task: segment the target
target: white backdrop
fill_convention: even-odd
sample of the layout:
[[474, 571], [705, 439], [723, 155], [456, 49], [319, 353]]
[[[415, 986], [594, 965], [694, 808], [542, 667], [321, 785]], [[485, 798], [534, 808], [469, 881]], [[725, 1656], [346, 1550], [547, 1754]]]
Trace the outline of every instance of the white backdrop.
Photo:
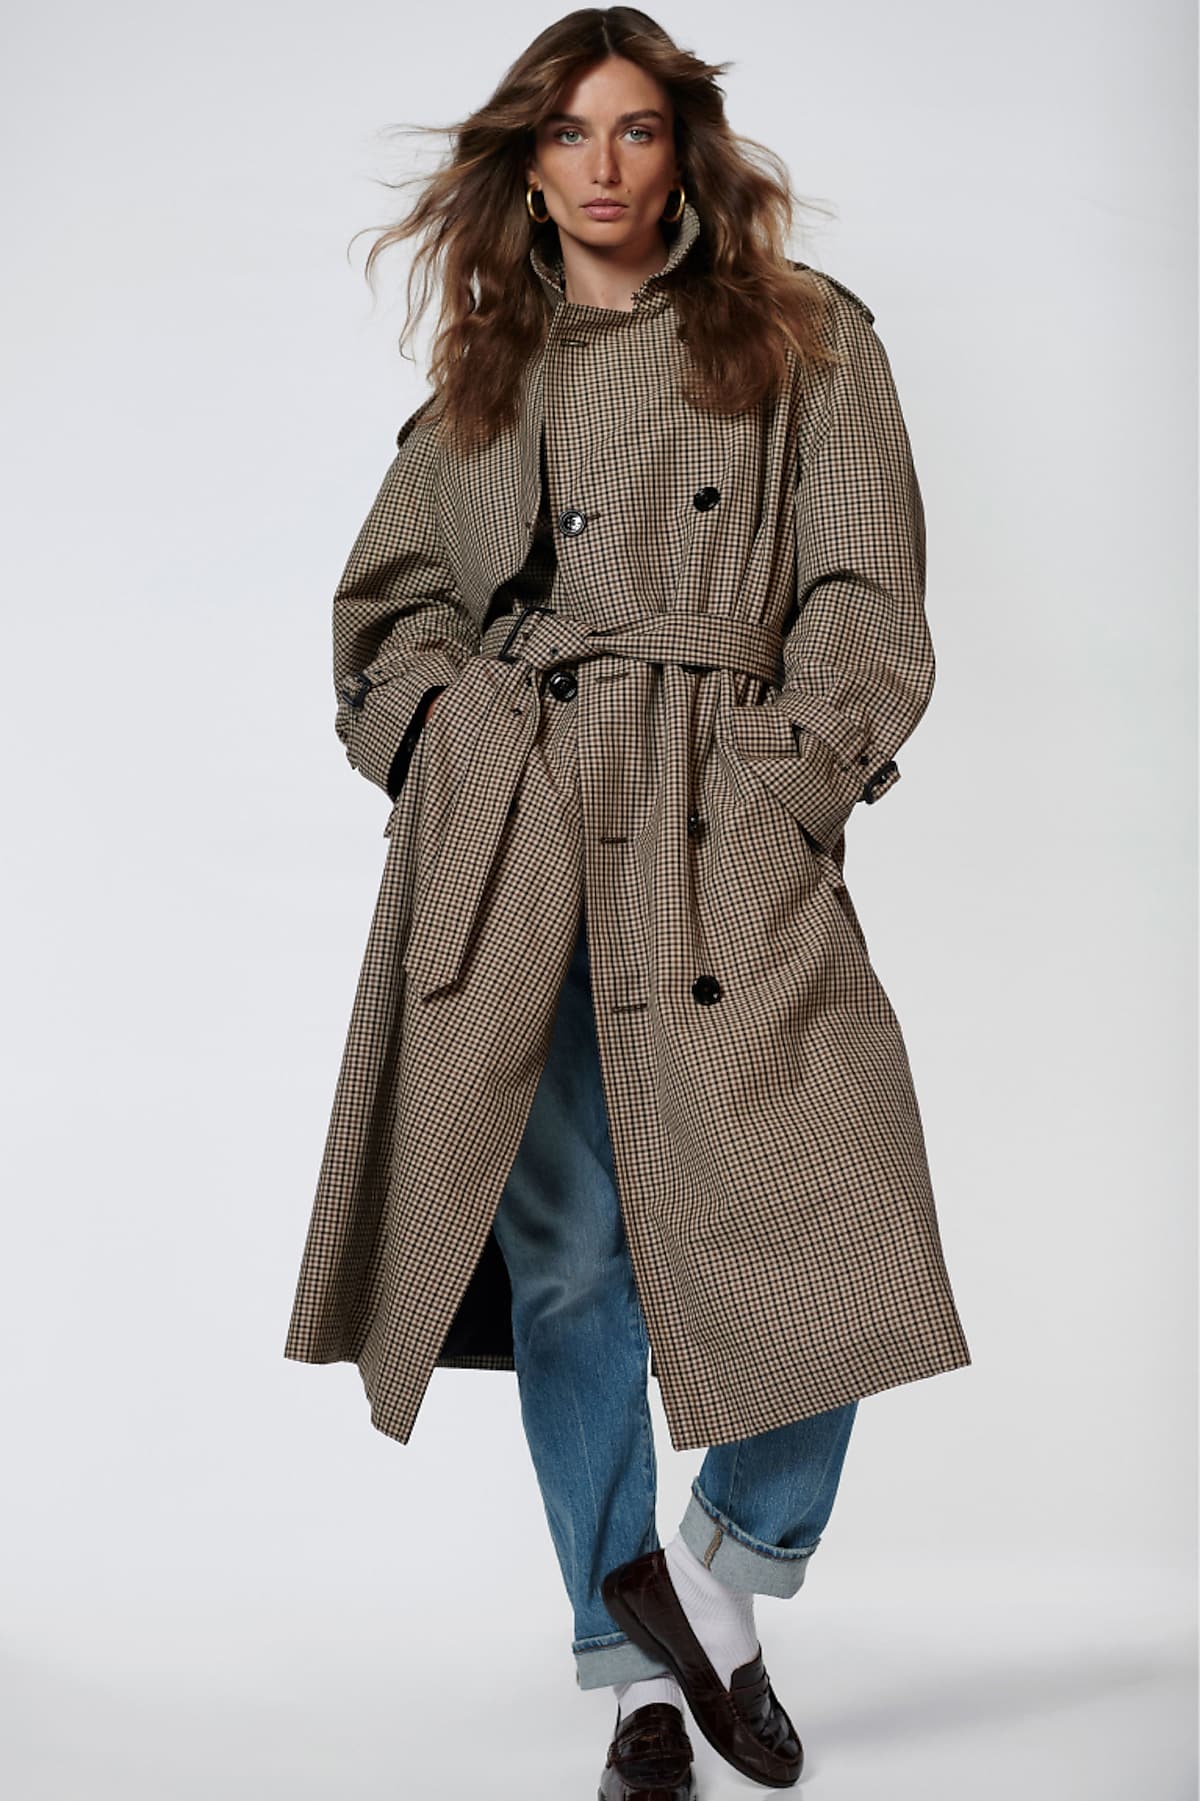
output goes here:
[[[350, 769], [334, 736], [327, 619], [333, 585], [425, 377], [399, 358], [403, 260], [386, 260], [373, 306], [352, 233], [393, 217], [391, 122], [447, 122], [477, 104], [554, 9], [245, 3], [87, 6], [48, 0], [5, 31], [4, 330], [5, 1198], [0, 1783], [21, 1801], [593, 1795], [614, 1715], [610, 1692], [576, 1690], [566, 1603], [507, 1372], [437, 1371], [408, 1447], [372, 1430], [356, 1370], [285, 1363], [281, 1350], [355, 978], [384, 855], [385, 799]], [[863, 1401], [830, 1528], [799, 1598], [758, 1607], [768, 1667], [810, 1750], [805, 1782], [836, 1799], [1178, 1801], [1195, 1794], [1192, 1669], [1195, 1369], [1194, 22], [1181, 0], [1016, 0], [999, 11], [935, 0], [726, 8], [703, 1], [654, 13], [691, 50], [735, 65], [724, 82], [732, 125], [783, 153], [799, 192], [829, 201], [838, 216], [793, 247], [865, 297], [893, 361], [926, 499], [938, 688], [886, 803], [851, 822], [846, 869], [879, 973], [903, 1023], [922, 1107], [949, 1263], [974, 1365]], [[665, 1540], [701, 1455], [672, 1452], [654, 1387]], [[705, 1801], [746, 1789], [699, 1741]]]

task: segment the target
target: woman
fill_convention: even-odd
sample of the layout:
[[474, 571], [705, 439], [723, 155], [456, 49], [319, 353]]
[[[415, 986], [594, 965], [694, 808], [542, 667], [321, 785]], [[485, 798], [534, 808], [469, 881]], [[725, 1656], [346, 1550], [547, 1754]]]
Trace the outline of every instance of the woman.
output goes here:
[[[802, 1746], [766, 1675], [752, 1597], [795, 1594], [829, 1517], [859, 1398], [971, 1362], [945, 1267], [907, 1053], [842, 876], [846, 819], [896, 785], [895, 754], [926, 708], [935, 669], [924, 615], [922, 507], [887, 359], [863, 302], [781, 251], [792, 207], [786, 182], [729, 132], [715, 75], [634, 8], [572, 12], [540, 35], [456, 136], [454, 156], [382, 244], [422, 232], [421, 257], [443, 257], [443, 322], [431, 359], [435, 391], [410, 419], [333, 598], [337, 729], [351, 763], [391, 797], [388, 851], [348, 1035], [285, 1353], [298, 1361], [357, 1363], [377, 1429], [406, 1444], [434, 1367], [516, 1369], [524, 1427], [574, 1616], [573, 1650], [580, 1687], [614, 1686], [619, 1710], [598, 1794], [606, 1801], [696, 1793], [684, 1712], [735, 1769], [770, 1787], [798, 1780]], [[646, 1355], [675, 1448], [706, 1451], [677, 1535], [659, 1546]]]

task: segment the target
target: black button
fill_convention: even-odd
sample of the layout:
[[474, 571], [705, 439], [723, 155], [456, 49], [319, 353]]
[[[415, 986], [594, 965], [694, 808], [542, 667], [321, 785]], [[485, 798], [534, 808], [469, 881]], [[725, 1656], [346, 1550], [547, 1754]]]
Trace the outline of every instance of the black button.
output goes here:
[[558, 524], [561, 532], [568, 535], [577, 535], [584, 530], [586, 523], [585, 515], [576, 508], [571, 508], [561, 513]]
[[559, 701], [568, 701], [577, 694], [577, 678], [570, 668], [560, 668], [552, 671], [547, 680], [547, 688]]
[[869, 754], [865, 752], [859, 755], [858, 760], [859, 764], [863, 766], [869, 765], [870, 759]]
[[706, 511], [718, 504], [720, 497], [719, 489], [711, 486], [704, 486], [693, 495], [693, 506], [700, 511]]
[[689, 836], [694, 837], [700, 832], [703, 822], [701, 815], [697, 812], [693, 812], [689, 814], [687, 821], [687, 832]]
[[694, 999], [699, 1003], [707, 1005], [715, 1003], [720, 997], [722, 992], [721, 987], [716, 978], [710, 975], [700, 975], [692, 984], [691, 991]]

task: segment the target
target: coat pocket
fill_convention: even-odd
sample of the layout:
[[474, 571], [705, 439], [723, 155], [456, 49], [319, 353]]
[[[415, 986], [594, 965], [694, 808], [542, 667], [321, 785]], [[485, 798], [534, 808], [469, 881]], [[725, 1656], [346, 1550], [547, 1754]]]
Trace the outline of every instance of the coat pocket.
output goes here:
[[811, 772], [801, 763], [796, 727], [786, 713], [769, 701], [730, 706], [723, 715], [724, 732], [719, 734], [728, 758], [733, 762], [737, 773], [754, 784], [755, 791], [784, 810], [791, 822], [798, 827], [803, 843], [819, 868], [821, 882], [830, 890], [864, 957], [869, 955], [866, 938], [839, 863], [806, 829], [804, 815], [812, 795]]
[[750, 780], [786, 810], [800, 828], [804, 841], [814, 855], [821, 854], [819, 845], [805, 828], [805, 808], [811, 798], [811, 778], [806, 775], [800, 760], [795, 727], [785, 712], [770, 701], [730, 705], [719, 718], [717, 736], [735, 769]]
[[431, 740], [453, 728], [448, 719], [454, 700], [468, 684], [468, 678], [476, 665], [488, 660], [477, 655], [469, 658], [451, 681], [444, 685], [426, 712], [416, 736], [401, 788], [384, 828], [384, 837], [391, 837], [402, 819], [409, 798], [422, 784], [422, 769], [433, 753], [430, 747]]

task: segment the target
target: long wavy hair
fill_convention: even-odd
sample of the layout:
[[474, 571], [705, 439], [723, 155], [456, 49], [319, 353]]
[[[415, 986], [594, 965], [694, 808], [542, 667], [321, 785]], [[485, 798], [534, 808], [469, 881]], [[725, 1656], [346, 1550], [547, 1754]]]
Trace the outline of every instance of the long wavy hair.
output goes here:
[[366, 259], [366, 282], [385, 249], [413, 237], [421, 239], [408, 273], [406, 325], [398, 344], [402, 355], [428, 305], [439, 267], [442, 306], [430, 356], [430, 378], [449, 429], [464, 448], [485, 441], [515, 420], [521, 372], [543, 343], [553, 305], [528, 260], [535, 234], [550, 261], [559, 249], [557, 225], [532, 222], [525, 203], [526, 171], [540, 122], [556, 110], [562, 88], [584, 70], [614, 53], [638, 64], [661, 83], [673, 101], [676, 150], [688, 198], [701, 218], [701, 235], [667, 280], [689, 357], [683, 399], [727, 415], [755, 407], [789, 377], [789, 352], [814, 367], [837, 361], [823, 332], [825, 292], [811, 273], [792, 264], [785, 252], [797, 208], [825, 211], [793, 196], [782, 159], [757, 141], [733, 134], [725, 115], [723, 91], [714, 79], [731, 65], [706, 63], [678, 46], [653, 19], [633, 7], [576, 9], [543, 30], [509, 68], [487, 102], [453, 125], [392, 127], [397, 131], [448, 133], [453, 148], [433, 176], [383, 183], [391, 189], [422, 182], [421, 194], [405, 217], [379, 231]]

